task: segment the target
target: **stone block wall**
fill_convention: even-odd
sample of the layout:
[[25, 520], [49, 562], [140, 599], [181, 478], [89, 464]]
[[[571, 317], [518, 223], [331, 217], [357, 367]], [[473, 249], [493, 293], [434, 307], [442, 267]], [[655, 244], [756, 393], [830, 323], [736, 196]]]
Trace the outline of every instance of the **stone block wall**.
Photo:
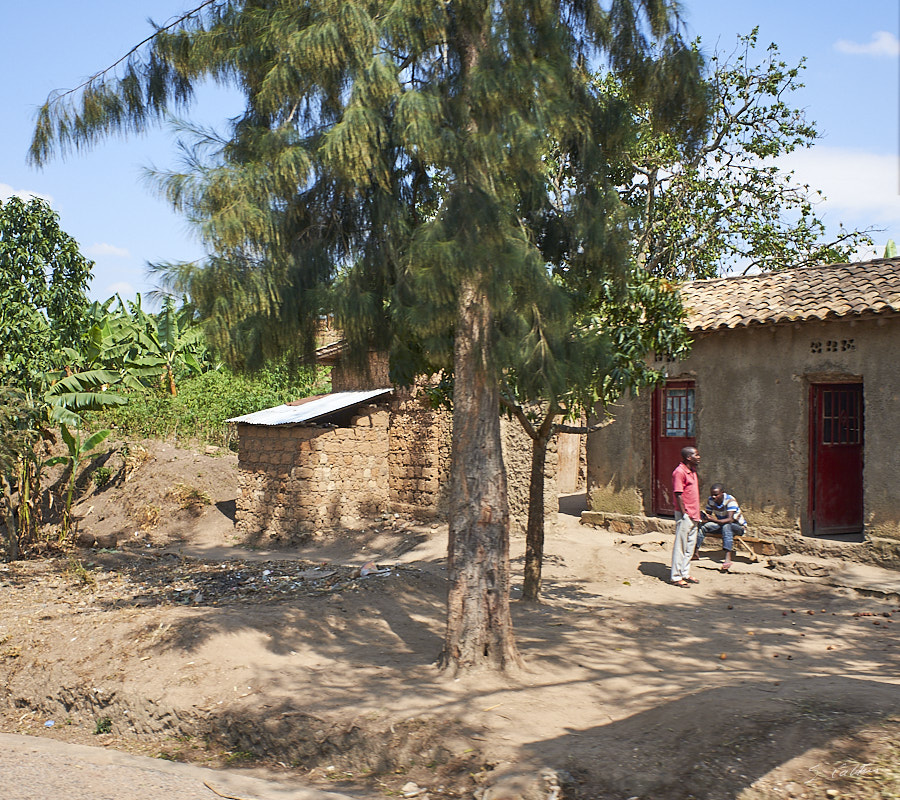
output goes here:
[[390, 500], [392, 510], [428, 516], [442, 516], [446, 508], [446, 493], [449, 479], [451, 430], [451, 416], [446, 410], [432, 408], [423, 394], [412, 395], [406, 391], [400, 391], [392, 405], [389, 444]]
[[[239, 425], [239, 493], [236, 506], [236, 528], [251, 539], [286, 543], [315, 531], [357, 526], [359, 522], [388, 510], [424, 517], [445, 517], [449, 484], [452, 419], [448, 410], [431, 408], [421, 391], [398, 390], [390, 406], [362, 408], [349, 426], [275, 426]], [[502, 420], [501, 431], [507, 471], [512, 534], [524, 534], [527, 520], [531, 441], [516, 421]], [[545, 491], [545, 524], [548, 532], [555, 521], [558, 504], [556, 485], [557, 452], [554, 442], [547, 455]]]
[[366, 391], [378, 388], [386, 388], [391, 386], [389, 375], [389, 357], [387, 353], [372, 351], [368, 355], [364, 365], [360, 366], [355, 365], [347, 358], [340, 359], [332, 368], [331, 377], [332, 391], [336, 392], [353, 391]]
[[[519, 422], [503, 417], [501, 421], [501, 438], [503, 458], [507, 473], [507, 489], [509, 504], [511, 535], [524, 535], [527, 527], [532, 451], [532, 441]], [[544, 475], [544, 516], [545, 534], [549, 534], [555, 526], [559, 504], [556, 478], [557, 468], [557, 446], [555, 438], [550, 442], [546, 456]]]
[[316, 426], [269, 426], [240, 425], [239, 488], [236, 511], [236, 528], [250, 537], [273, 539], [283, 543], [301, 535], [324, 529], [351, 525], [360, 517], [366, 517], [385, 510], [389, 497], [388, 443], [388, 410], [369, 406], [353, 419], [350, 427]]

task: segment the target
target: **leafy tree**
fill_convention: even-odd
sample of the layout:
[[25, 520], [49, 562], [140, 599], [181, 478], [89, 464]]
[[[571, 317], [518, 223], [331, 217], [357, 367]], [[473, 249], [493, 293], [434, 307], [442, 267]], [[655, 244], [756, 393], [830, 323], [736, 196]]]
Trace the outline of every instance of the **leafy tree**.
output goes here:
[[18, 197], [12, 197], [0, 205], [0, 381], [29, 392], [41, 389], [44, 374], [54, 365], [54, 357], [62, 347], [78, 345], [81, 334], [83, 317], [88, 304], [85, 292], [90, 279], [93, 263], [81, 255], [75, 240], [60, 228], [58, 216], [45, 201], [35, 198], [26, 203]]
[[518, 664], [509, 612], [508, 511], [498, 420], [500, 370], [521, 341], [522, 319], [538, 324], [544, 315], [530, 313], [558, 301], [532, 221], [553, 216], [543, 162], [546, 140], [556, 140], [573, 165], [578, 187], [557, 222], [581, 262], [609, 272], [621, 266], [627, 249], [607, 225], [611, 203], [605, 176], [617, 127], [597, 107], [585, 65], [605, 61], [634, 98], [659, 97], [667, 119], [696, 111], [697, 59], [679, 40], [673, 5], [663, 0], [584, 2], [453, 0], [445, 2], [346, 0], [210, 0], [156, 36], [127, 60], [120, 74], [101, 73], [87, 83], [78, 97], [51, 98], [39, 114], [32, 150], [34, 161], [44, 161], [52, 148], [84, 147], [107, 133], [140, 129], [187, 102], [197, 81], [208, 78], [240, 86], [247, 106], [226, 137], [193, 130], [185, 173], [162, 177], [167, 196], [196, 222], [213, 256], [204, 265], [176, 269], [209, 326], [213, 342], [236, 364], [252, 364], [272, 355], [313, 348], [316, 317], [326, 301], [323, 289], [335, 286], [341, 326], [352, 343], [391, 345], [392, 369], [401, 378], [451, 363], [455, 379], [451, 468], [448, 618], [442, 661], [451, 669]]
[[85, 294], [93, 263], [82, 256], [74, 239], [60, 228], [57, 215], [44, 200], [12, 198], [0, 205], [0, 380], [6, 387], [0, 396], [0, 482], [4, 491], [0, 504], [6, 527], [7, 559], [15, 559], [36, 531], [42, 465], [36, 449], [56, 401], [46, 399], [52, 369], [57, 366], [65, 348], [81, 344], [88, 301]]
[[551, 441], [558, 433], [587, 434], [609, 423], [605, 418], [589, 426], [571, 423], [609, 406], [624, 392], [634, 393], [662, 377], [647, 364], [646, 355], [651, 351], [680, 354], [688, 349], [688, 336], [683, 324], [684, 311], [674, 285], [635, 267], [625, 281], [600, 280], [589, 311], [553, 332], [547, 325], [543, 342], [524, 340], [526, 351], [561, 350], [548, 358], [543, 352], [538, 358], [557, 367], [550, 371], [524, 361], [518, 369], [508, 370], [501, 391], [501, 402], [511, 416], [517, 418], [532, 441], [532, 447], [523, 589], [522, 600], [537, 601], [540, 595], [545, 529], [544, 499], [546, 454]]
[[[629, 103], [633, 137], [617, 153], [621, 160], [609, 174], [623, 200], [635, 212], [624, 222], [630, 226], [635, 267], [624, 294], [621, 286], [602, 281], [580, 323], [580, 331], [566, 333], [568, 347], [583, 340], [584, 328], [609, 335], [606, 353], [587, 357], [591, 369], [579, 372], [580, 357], [569, 349], [570, 369], [556, 384], [540, 370], [521, 372], [509, 383], [502, 399], [532, 438], [533, 446], [523, 599], [538, 600], [543, 546], [543, 468], [548, 443], [557, 430], [588, 433], [591, 427], [560, 425], [556, 421], [607, 407], [623, 391], [635, 392], [661, 378], [644, 361], [649, 351], [677, 354], [688, 348], [675, 281], [712, 276], [735, 266], [767, 270], [849, 259], [860, 244], [870, 241], [865, 231], [842, 231], [837, 241], [823, 242], [825, 227], [814, 211], [818, 193], [799, 184], [777, 167], [777, 157], [812, 144], [819, 135], [800, 110], [790, 106], [790, 94], [798, 87], [803, 63], [791, 68], [780, 58], [777, 47], [770, 44], [761, 60], [756, 60], [757, 30], [742, 38], [731, 57], [713, 56], [707, 81], [712, 102], [710, 124], [700, 141], [673, 125], [659, 126], [660, 110], [652, 98], [636, 105], [615, 76], [605, 71], [596, 77], [598, 101], [608, 106], [621, 101]], [[555, 151], [547, 161], [555, 197], [564, 198], [574, 190], [575, 181], [567, 162]], [[556, 272], [568, 287], [581, 288], [596, 276], [569, 263], [566, 253]], [[522, 376], [535, 383], [530, 392]]]
[[633, 157], [634, 178], [621, 186], [623, 198], [639, 213], [634, 223], [635, 258], [650, 272], [673, 280], [712, 277], [732, 269], [767, 271], [850, 260], [861, 244], [872, 244], [867, 231], [841, 230], [835, 240], [825, 240], [825, 226], [817, 215], [815, 205], [824, 198], [820, 192], [800, 183], [778, 166], [778, 159], [800, 148], [810, 148], [819, 136], [814, 124], [806, 119], [804, 112], [790, 104], [790, 94], [802, 86], [800, 79], [805, 60], [791, 67], [782, 59], [776, 44], [770, 44], [760, 58], [757, 52], [758, 29], [738, 38], [737, 48], [728, 57], [716, 53], [710, 60], [709, 88], [712, 99], [712, 118], [706, 138], [699, 147], [688, 146], [667, 132], [660, 133], [652, 124], [657, 112], [653, 102], [637, 101], [608, 74], [598, 80], [607, 90], [629, 99], [643, 135]]
[[141, 307], [140, 296], [130, 305], [136, 330], [136, 343], [138, 350], [134, 363], [152, 371], [160, 376], [169, 394], [173, 396], [177, 395], [175, 374], [181, 369], [193, 374], [200, 374], [205, 369], [202, 362], [206, 355], [206, 347], [201, 326], [194, 320], [194, 309], [187, 304], [179, 310], [170, 294], [163, 297], [163, 307], [157, 315], [147, 314]]

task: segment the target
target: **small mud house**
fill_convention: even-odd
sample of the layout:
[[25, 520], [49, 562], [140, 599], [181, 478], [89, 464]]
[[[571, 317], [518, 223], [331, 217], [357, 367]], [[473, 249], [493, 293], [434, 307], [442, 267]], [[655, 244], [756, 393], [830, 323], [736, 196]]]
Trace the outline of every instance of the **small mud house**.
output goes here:
[[[337, 341], [318, 350], [318, 362], [332, 366], [332, 394], [302, 400], [228, 420], [237, 424], [239, 445], [239, 494], [236, 505], [236, 528], [251, 536], [285, 543], [322, 530], [353, 527], [385, 511], [427, 517], [444, 515], [450, 463], [451, 420], [448, 411], [432, 408], [420, 388], [390, 388], [386, 355], [372, 353], [364, 369], [349, 368], [343, 358], [343, 344]], [[512, 531], [523, 531], [527, 516], [528, 480], [530, 473], [530, 441], [517, 422], [503, 421], [504, 460], [507, 466]], [[554, 452], [548, 453], [546, 496], [548, 520], [554, 520], [557, 500]]]
[[808, 535], [862, 534], [871, 539], [900, 540], [900, 449], [897, 444], [900, 408], [900, 260], [881, 260], [798, 269], [771, 274], [700, 281], [684, 285], [682, 294], [694, 343], [689, 357], [682, 362], [656, 361], [667, 378], [655, 391], [615, 407], [613, 423], [588, 437], [588, 504], [593, 511], [650, 517], [672, 515], [671, 475], [683, 446], [694, 445], [700, 450], [701, 493], [718, 480], [741, 501], [751, 526], [764, 533], [766, 528]]

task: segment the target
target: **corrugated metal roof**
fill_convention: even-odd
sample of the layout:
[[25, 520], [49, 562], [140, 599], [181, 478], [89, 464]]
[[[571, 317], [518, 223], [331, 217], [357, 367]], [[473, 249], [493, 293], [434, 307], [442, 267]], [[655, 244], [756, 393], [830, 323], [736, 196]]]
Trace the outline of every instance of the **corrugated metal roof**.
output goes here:
[[243, 423], [255, 425], [273, 426], [289, 424], [309, 423], [336, 412], [341, 411], [391, 393], [391, 388], [366, 391], [338, 392], [311, 398], [305, 398], [306, 402], [299, 404], [285, 404], [226, 420], [230, 422]]

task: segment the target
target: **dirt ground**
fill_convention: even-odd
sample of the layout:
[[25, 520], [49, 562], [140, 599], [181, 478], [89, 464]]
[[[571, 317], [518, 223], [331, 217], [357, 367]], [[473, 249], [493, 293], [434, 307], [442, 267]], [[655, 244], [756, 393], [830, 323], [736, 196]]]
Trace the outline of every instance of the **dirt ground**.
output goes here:
[[[105, 460], [109, 481], [99, 488], [85, 476], [88, 492], [77, 508], [81, 537], [107, 544], [0, 566], [0, 726], [6, 732], [43, 736], [209, 765], [229, 766], [360, 796], [626, 799], [900, 798], [900, 699], [896, 596], [873, 597], [781, 571], [758, 569], [738, 560], [732, 575], [719, 573], [714, 551], [693, 565], [700, 584], [685, 590], [666, 583], [671, 542], [665, 534], [630, 537], [579, 525], [578, 517], [564, 512], [547, 539], [543, 604], [512, 603], [518, 644], [527, 666], [521, 674], [446, 677], [435, 668], [444, 625], [446, 526], [387, 515], [360, 523], [359, 530], [323, 535], [292, 551], [263, 551], [237, 539], [233, 527], [237, 459], [226, 451], [180, 449], [166, 443], [115, 449]], [[512, 550], [518, 585], [524, 542], [514, 538]]]

